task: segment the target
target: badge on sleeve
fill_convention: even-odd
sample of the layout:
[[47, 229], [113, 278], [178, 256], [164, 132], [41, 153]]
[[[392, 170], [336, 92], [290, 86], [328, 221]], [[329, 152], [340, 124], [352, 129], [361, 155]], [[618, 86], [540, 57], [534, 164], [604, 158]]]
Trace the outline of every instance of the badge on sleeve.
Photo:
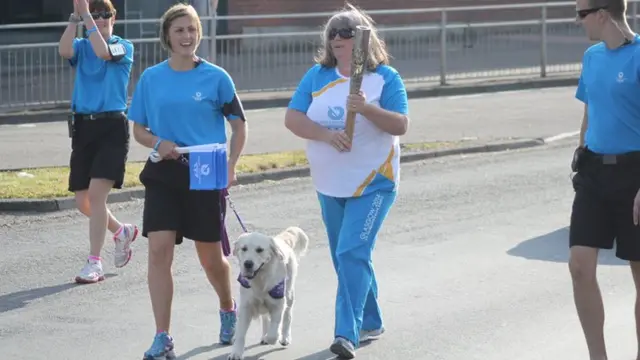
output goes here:
[[126, 50], [125, 46], [120, 43], [115, 43], [113, 44], [109, 44], [108, 47], [110, 54], [114, 61], [118, 61], [123, 58], [126, 54]]
[[199, 151], [197, 152], [190, 152], [189, 158], [190, 168], [190, 190], [212, 190], [216, 189], [216, 172], [213, 151]]

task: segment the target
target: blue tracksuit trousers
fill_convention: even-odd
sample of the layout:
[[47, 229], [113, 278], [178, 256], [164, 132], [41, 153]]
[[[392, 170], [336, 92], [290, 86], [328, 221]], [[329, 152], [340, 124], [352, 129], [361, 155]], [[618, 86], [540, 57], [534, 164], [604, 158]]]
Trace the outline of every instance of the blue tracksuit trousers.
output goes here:
[[376, 330], [381, 328], [383, 324], [381, 312], [377, 299], [378, 295], [377, 283], [371, 258], [379, 230], [398, 194], [394, 191], [378, 191], [361, 197], [345, 198], [336, 198], [318, 194], [323, 219], [327, 232], [333, 264], [338, 277], [338, 288], [335, 307], [335, 337], [342, 337], [350, 341], [358, 348], [360, 330]]

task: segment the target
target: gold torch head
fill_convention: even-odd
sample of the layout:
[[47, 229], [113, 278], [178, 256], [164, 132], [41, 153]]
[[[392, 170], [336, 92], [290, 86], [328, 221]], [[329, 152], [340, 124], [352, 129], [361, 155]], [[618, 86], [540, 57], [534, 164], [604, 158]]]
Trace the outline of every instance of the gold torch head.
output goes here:
[[358, 25], [356, 28], [356, 32], [354, 37], [354, 41], [352, 53], [351, 76], [357, 79], [361, 77], [364, 72], [366, 65], [369, 49], [369, 45], [371, 28], [363, 25]]

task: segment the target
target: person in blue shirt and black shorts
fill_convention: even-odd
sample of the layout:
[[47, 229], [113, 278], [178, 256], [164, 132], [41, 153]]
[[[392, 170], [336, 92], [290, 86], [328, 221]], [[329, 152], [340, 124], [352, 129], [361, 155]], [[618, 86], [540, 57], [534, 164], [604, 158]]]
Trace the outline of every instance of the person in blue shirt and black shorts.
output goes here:
[[[120, 189], [123, 185], [129, 146], [129, 125], [125, 111], [127, 107], [127, 90], [133, 62], [134, 49], [131, 42], [113, 34], [116, 10], [110, 0], [75, 0], [69, 23], [59, 43], [59, 52], [75, 69], [75, 81], [71, 103], [72, 113], [68, 122], [72, 150], [70, 160], [69, 191], [74, 192], [78, 209], [90, 219], [90, 247], [89, 258], [75, 280], [80, 283], [94, 283], [105, 279], [100, 255], [104, 244], [107, 228], [112, 233], [115, 244], [114, 265], [119, 268], [125, 266], [132, 257], [131, 243], [137, 238], [138, 228], [132, 224], [122, 224], [111, 214], [106, 205], [108, 196], [112, 188]], [[86, 28], [87, 38], [76, 38], [76, 28], [83, 22]]]
[[[640, 37], [631, 30], [626, 20], [626, 0], [577, 0], [577, 14], [590, 40], [599, 42], [588, 48], [584, 54], [581, 74], [575, 97], [584, 103], [584, 113], [579, 145], [574, 154], [572, 169], [575, 173], [572, 184], [575, 192], [570, 225], [570, 255], [569, 266], [573, 284], [574, 300], [585, 337], [591, 360], [603, 360], [608, 359], [604, 338], [604, 307], [596, 275], [599, 249], [614, 249], [618, 259], [629, 261], [636, 289], [635, 319], [636, 327], [640, 327], [640, 231], [639, 220], [640, 190]], [[640, 338], [640, 328], [636, 334]]]
[[[134, 137], [141, 145], [152, 149], [161, 158], [156, 162], [148, 160], [139, 177], [145, 188], [142, 234], [149, 242], [149, 260], [148, 275], [149, 289], [156, 326], [154, 341], [144, 355], [145, 360], [175, 358], [174, 340], [169, 331], [173, 293], [172, 265], [175, 245], [181, 244], [184, 237], [193, 240], [201, 264], [219, 299], [221, 328], [218, 337], [220, 344], [230, 344], [234, 336], [237, 319], [236, 306], [231, 289], [231, 270], [222, 248], [224, 205], [223, 189], [235, 182], [235, 167], [245, 144], [247, 131], [245, 114], [236, 92], [233, 80], [224, 69], [196, 56], [196, 51], [202, 38], [202, 27], [198, 14], [192, 6], [178, 3], [166, 11], [160, 21], [160, 41], [169, 53], [169, 59], [146, 69], [141, 76], [134, 93], [128, 117], [134, 122]], [[229, 122], [232, 133], [229, 148], [228, 164], [222, 168], [223, 177], [228, 179], [221, 189], [192, 189], [192, 179], [190, 157], [194, 154], [180, 154], [176, 147], [189, 147], [213, 144], [227, 144], [225, 117]]]

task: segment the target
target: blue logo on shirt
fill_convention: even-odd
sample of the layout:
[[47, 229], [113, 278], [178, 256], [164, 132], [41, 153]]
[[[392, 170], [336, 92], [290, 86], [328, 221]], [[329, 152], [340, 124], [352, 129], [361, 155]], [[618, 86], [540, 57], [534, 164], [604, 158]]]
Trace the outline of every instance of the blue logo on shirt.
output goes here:
[[345, 113], [345, 109], [343, 107], [339, 106], [331, 107], [331, 105], [328, 109], [328, 117], [333, 120], [335, 121], [339, 120], [343, 120], [342, 119]]
[[323, 126], [329, 129], [335, 130], [339, 130], [344, 129], [345, 125], [344, 114], [345, 116], [345, 111], [344, 107], [338, 106], [330, 107], [329, 105], [327, 115], [328, 119], [318, 122]]

